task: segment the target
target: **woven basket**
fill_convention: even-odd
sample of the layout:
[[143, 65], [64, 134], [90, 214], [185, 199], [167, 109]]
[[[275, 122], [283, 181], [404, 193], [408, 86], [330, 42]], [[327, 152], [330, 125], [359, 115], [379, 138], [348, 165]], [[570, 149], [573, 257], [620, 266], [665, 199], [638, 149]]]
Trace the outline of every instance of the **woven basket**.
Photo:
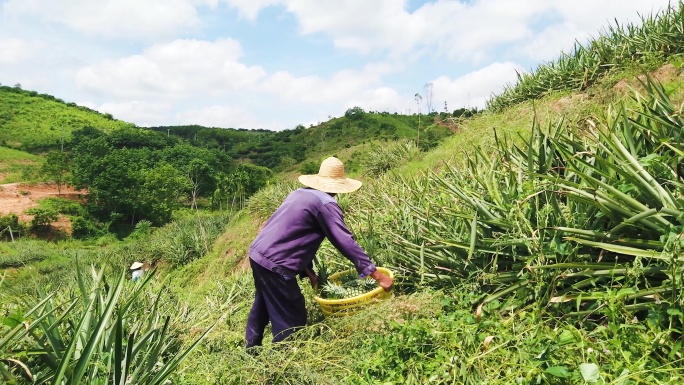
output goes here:
[[[344, 316], [352, 314], [364, 307], [376, 301], [388, 298], [392, 295], [390, 291], [386, 291], [379, 286], [373, 290], [357, 296], [341, 299], [325, 299], [318, 296], [314, 296], [320, 307], [322, 312], [326, 317], [333, 316]], [[336, 283], [340, 282], [340, 277], [353, 271], [353, 269], [336, 273], [327, 278], [331, 282]], [[393, 278], [393, 273], [388, 269], [377, 266], [377, 270]]]

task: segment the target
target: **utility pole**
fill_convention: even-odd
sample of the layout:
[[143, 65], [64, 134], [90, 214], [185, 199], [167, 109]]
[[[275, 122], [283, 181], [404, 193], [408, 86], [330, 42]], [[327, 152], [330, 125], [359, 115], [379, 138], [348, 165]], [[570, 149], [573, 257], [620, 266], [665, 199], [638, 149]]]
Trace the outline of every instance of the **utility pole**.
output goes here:
[[420, 103], [422, 100], [422, 96], [418, 93], [417, 92], [414, 96], [418, 109], [418, 126], [417, 141], [416, 145], [419, 145], [420, 136], [421, 122], [421, 114]]
[[433, 112], [432, 103], [432, 98], [433, 94], [432, 92], [433, 84], [434, 83], [430, 82], [424, 86], [425, 88], [426, 102], [428, 113], [429, 114]]

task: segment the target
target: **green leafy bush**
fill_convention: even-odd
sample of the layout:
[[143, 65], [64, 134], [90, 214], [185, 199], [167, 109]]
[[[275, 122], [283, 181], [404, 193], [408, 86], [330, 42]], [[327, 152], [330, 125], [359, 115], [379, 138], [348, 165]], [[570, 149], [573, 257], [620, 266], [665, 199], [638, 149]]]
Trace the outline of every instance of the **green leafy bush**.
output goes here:
[[9, 240], [15, 239], [21, 237], [27, 230], [25, 225], [19, 221], [19, 217], [15, 214], [11, 213], [4, 216], [0, 215], [0, 239]]
[[35, 207], [26, 211], [27, 214], [33, 215], [31, 222], [31, 230], [38, 234], [43, 234], [47, 232], [51, 228], [51, 224], [57, 221], [59, 213], [53, 209], [49, 208], [39, 207]]

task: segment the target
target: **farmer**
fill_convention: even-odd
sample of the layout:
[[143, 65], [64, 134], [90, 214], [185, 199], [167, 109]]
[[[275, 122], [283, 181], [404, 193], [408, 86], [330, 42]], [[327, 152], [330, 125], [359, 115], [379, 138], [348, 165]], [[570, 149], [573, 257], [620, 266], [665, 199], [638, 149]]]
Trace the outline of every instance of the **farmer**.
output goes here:
[[131, 280], [135, 282], [137, 282], [144, 274], [144, 269], [143, 271], [144, 264], [140, 262], [134, 262], [131, 266], [130, 268], [131, 272]]
[[334, 197], [338, 193], [350, 193], [362, 186], [360, 181], [345, 177], [343, 162], [333, 156], [323, 160], [317, 175], [300, 175], [299, 181], [308, 188], [300, 188], [292, 192], [270, 218], [251, 245], [249, 254], [256, 290], [254, 302], [248, 317], [246, 332], [246, 349], [261, 345], [265, 328], [270, 320], [274, 343], [281, 341], [305, 325], [307, 318], [304, 298], [296, 280], [297, 275], [301, 278], [308, 277], [312, 286], [316, 288], [318, 279], [312, 268], [312, 260], [325, 237], [347, 258], [352, 262], [361, 277], [371, 276], [384, 290], [390, 290], [393, 283], [392, 278], [378, 271], [367, 255], [354, 239], [344, 222], [342, 212]]

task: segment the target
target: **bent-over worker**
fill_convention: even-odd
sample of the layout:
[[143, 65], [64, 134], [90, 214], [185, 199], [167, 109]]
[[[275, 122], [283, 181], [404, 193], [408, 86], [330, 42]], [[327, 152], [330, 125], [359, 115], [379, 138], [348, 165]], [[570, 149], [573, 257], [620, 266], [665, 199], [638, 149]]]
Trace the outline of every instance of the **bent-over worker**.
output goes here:
[[343, 162], [333, 156], [322, 161], [318, 174], [300, 176], [299, 181], [307, 187], [298, 189], [289, 194], [278, 209], [273, 213], [251, 245], [249, 255], [256, 290], [254, 302], [248, 317], [246, 332], [246, 348], [261, 345], [265, 328], [270, 320], [274, 343], [281, 341], [306, 324], [307, 316], [304, 297], [295, 278], [308, 276], [312, 287], [316, 288], [318, 278], [313, 271], [313, 259], [322, 242], [326, 238], [348, 259], [352, 262], [361, 277], [372, 276], [384, 290], [390, 290], [393, 283], [392, 278], [380, 272], [354, 238], [344, 221], [342, 211], [334, 197], [336, 193], [351, 193], [362, 186], [360, 181], [345, 177]]

